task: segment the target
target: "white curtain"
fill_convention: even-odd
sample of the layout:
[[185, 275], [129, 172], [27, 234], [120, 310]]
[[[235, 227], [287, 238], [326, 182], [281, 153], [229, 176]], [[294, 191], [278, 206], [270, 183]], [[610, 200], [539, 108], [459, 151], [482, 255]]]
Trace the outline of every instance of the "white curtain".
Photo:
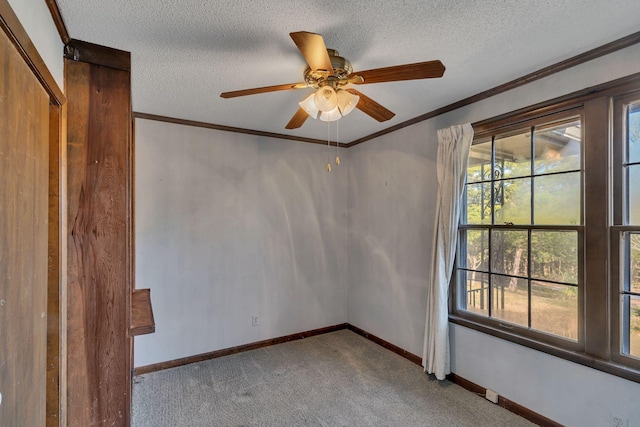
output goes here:
[[450, 373], [450, 361], [448, 315], [448, 293], [456, 249], [457, 229], [461, 208], [461, 203], [470, 148], [473, 137], [473, 129], [470, 123], [438, 130], [438, 146], [437, 167], [438, 189], [436, 201], [436, 210], [432, 265], [430, 280], [428, 284], [428, 299], [423, 357], [423, 364], [425, 372], [435, 374], [437, 379], [442, 380]]

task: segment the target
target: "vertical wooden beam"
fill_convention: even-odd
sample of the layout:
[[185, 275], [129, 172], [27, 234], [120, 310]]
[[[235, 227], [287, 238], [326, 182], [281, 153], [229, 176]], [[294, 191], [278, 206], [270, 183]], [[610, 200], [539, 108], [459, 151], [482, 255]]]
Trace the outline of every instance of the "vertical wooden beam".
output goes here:
[[65, 59], [65, 68], [68, 114], [67, 190], [68, 204], [68, 373], [68, 426], [112, 425], [128, 427], [130, 420], [131, 376], [130, 348], [132, 340], [128, 333], [130, 321], [131, 267], [132, 254], [131, 241], [131, 120], [130, 71]]

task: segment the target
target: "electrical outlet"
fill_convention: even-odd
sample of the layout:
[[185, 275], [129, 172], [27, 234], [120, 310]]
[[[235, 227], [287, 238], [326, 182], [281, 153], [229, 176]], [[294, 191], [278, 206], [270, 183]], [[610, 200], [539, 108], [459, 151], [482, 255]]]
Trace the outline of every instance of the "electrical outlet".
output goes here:
[[628, 423], [626, 419], [621, 416], [617, 415], [613, 415], [611, 416], [610, 425], [612, 427], [627, 427]]
[[497, 392], [490, 389], [486, 389], [486, 391], [485, 398], [493, 403], [497, 404], [498, 402], [498, 398], [499, 396]]
[[252, 316], [252, 326], [258, 326], [259, 322], [258, 324], [258, 316]]

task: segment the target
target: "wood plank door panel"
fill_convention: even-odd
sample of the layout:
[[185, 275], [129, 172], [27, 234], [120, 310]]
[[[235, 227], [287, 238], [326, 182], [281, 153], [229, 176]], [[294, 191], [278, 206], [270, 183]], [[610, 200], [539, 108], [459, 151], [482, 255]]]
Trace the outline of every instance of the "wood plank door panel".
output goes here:
[[0, 392], [2, 396], [0, 407], [0, 426], [41, 426], [45, 424], [46, 388], [48, 229], [49, 113], [49, 96], [4, 32], [0, 32], [0, 131]]

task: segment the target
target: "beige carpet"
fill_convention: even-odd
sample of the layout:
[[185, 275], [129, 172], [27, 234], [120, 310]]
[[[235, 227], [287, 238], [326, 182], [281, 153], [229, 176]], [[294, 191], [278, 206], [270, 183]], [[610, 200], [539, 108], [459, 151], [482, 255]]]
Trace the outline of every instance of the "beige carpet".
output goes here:
[[532, 426], [529, 422], [448, 381], [439, 382], [424, 374], [419, 366], [348, 330], [340, 331], [135, 377], [133, 389], [133, 427], [268, 426]]

